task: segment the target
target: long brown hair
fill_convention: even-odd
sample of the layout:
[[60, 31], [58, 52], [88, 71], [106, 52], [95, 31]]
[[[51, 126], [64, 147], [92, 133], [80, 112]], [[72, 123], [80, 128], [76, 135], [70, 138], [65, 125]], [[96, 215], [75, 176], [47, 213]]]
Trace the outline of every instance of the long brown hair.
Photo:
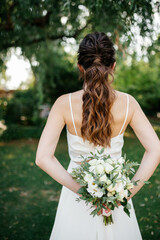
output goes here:
[[115, 98], [115, 93], [114, 89], [110, 85], [114, 79], [112, 67], [115, 61], [115, 50], [112, 42], [108, 36], [103, 32], [95, 32], [86, 35], [79, 45], [78, 54], [78, 64], [82, 65], [84, 72], [80, 72], [79, 80], [81, 77], [84, 80], [83, 85], [84, 92], [82, 97], [83, 103], [82, 121], [81, 132], [82, 138], [88, 140], [95, 145], [100, 145], [105, 147], [110, 146], [110, 142], [112, 131], [110, 122], [114, 120], [110, 110]]

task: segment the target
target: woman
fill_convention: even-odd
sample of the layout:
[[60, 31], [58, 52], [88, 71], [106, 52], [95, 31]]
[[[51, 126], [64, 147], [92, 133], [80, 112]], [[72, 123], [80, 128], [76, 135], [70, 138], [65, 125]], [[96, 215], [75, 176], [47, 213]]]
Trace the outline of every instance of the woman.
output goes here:
[[[50, 240], [117, 240], [121, 239], [126, 240], [140, 240], [142, 239], [131, 198], [143, 187], [143, 181], [147, 181], [152, 175], [159, 163], [160, 159], [160, 142], [150, 123], [138, 103], [133, 96], [116, 90], [111, 87], [111, 84], [116, 63], [115, 54], [115, 50], [112, 42], [106, 34], [102, 32], [97, 32], [86, 35], [80, 44], [78, 52], [78, 66], [80, 71], [80, 75], [84, 80], [83, 88], [78, 91], [60, 96], [55, 102], [51, 110], [46, 124], [41, 136], [38, 147], [36, 157], [36, 164], [55, 180], [63, 185], [60, 197], [55, 220], [51, 235]], [[102, 215], [93, 217], [90, 213], [93, 209], [86, 205], [84, 201], [77, 202], [76, 198], [81, 195], [77, 191], [81, 186], [71, 177], [70, 173], [80, 162], [79, 154], [87, 155], [90, 151], [94, 152], [97, 147], [105, 147], [105, 153], [118, 158], [122, 155], [123, 139], [124, 132], [128, 124], [132, 127], [136, 135], [145, 149], [145, 152], [138, 170], [132, 180], [136, 180], [140, 179], [139, 184], [132, 189], [132, 194], [128, 199], [132, 206], [130, 218], [125, 214], [121, 205], [112, 212], [114, 224], [105, 226], [102, 220]], [[54, 155], [61, 131], [66, 124], [68, 146], [70, 161], [67, 172]]]

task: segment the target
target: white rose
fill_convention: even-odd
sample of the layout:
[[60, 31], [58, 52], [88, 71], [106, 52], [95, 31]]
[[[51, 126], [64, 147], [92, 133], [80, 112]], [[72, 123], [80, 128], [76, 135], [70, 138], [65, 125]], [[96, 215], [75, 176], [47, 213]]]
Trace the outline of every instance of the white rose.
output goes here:
[[104, 173], [104, 169], [105, 170], [103, 165], [102, 164], [98, 164], [100, 165], [97, 165], [95, 169], [98, 174], [100, 174]]
[[102, 164], [103, 165], [104, 164], [104, 160], [99, 159], [98, 161], [97, 159], [97, 164]]
[[119, 165], [120, 164], [123, 164], [125, 161], [123, 157], [120, 157], [118, 160]]
[[116, 183], [114, 188], [115, 188], [116, 193], [117, 192], [122, 192], [120, 191], [124, 190], [124, 186], [122, 182], [123, 181]]
[[129, 177], [127, 177], [126, 180], [126, 187], [129, 189], [134, 187], [133, 181], [132, 183]]
[[103, 175], [99, 178], [99, 181], [107, 183], [107, 178], [105, 174]]
[[124, 185], [126, 185], [127, 181], [127, 179], [125, 175], [122, 176]]
[[99, 188], [97, 184], [93, 183], [92, 184], [88, 184], [87, 192], [88, 191], [94, 198], [94, 196], [99, 197], [99, 198], [103, 196], [103, 191]]
[[113, 171], [116, 173], [121, 172], [122, 168], [122, 166], [118, 164], [114, 167], [117, 168]]
[[128, 190], [123, 190], [124, 197], [127, 198], [128, 196]]
[[110, 186], [109, 185], [107, 189], [110, 193], [111, 192], [115, 191], [115, 185], [114, 188], [112, 183]]
[[112, 164], [114, 163], [114, 160], [112, 158], [108, 158], [106, 161], [107, 163]]
[[104, 166], [106, 173], [110, 173], [114, 168], [108, 163], [106, 162], [104, 165]]
[[128, 196], [128, 190], [124, 190], [124, 188], [120, 193], [119, 191], [119, 195], [118, 200], [121, 201], [122, 201], [124, 197], [127, 198]]
[[88, 163], [93, 166], [97, 165], [97, 159], [93, 159], [88, 162]]
[[84, 176], [84, 180], [87, 182], [93, 182], [94, 180], [92, 175], [88, 173]]
[[103, 192], [102, 191], [98, 191], [94, 193], [95, 196], [99, 198], [101, 198], [103, 196]]
[[135, 185], [131, 182], [127, 182], [126, 187], [128, 189], [132, 189], [134, 186]]
[[95, 173], [93, 174], [97, 173], [95, 171], [96, 166], [92, 165], [94, 166], [91, 165], [89, 168], [89, 171]]
[[114, 170], [113, 175], [114, 177], [117, 173], [118, 174], [117, 178], [121, 178], [122, 176], [121, 172], [115, 172]]
[[113, 196], [112, 192], [108, 192], [107, 195], [108, 197]]
[[109, 179], [108, 178], [106, 182], [108, 186], [110, 183], [111, 185], [111, 180]]

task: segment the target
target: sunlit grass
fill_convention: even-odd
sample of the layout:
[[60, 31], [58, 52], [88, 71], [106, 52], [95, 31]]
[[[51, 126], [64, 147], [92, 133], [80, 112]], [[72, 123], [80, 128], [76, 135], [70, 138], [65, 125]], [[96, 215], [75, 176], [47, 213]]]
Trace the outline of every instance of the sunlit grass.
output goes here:
[[[50, 177], [38, 167], [35, 164], [35, 155], [38, 142], [37, 140], [19, 140], [6, 143], [0, 143], [0, 174], [1, 178], [0, 185], [0, 214], [1, 212], [0, 223], [1, 228], [0, 235], [0, 239], [7, 240], [48, 240], [51, 232], [62, 186]], [[160, 223], [159, 209], [160, 189], [160, 170], [158, 167], [154, 174], [150, 179], [151, 183], [145, 186], [133, 197], [133, 201], [140, 228], [143, 236], [143, 240], [155, 240], [160, 239], [159, 229]], [[128, 159], [140, 162], [142, 158], [144, 151], [143, 147], [130, 129], [128, 129], [125, 134], [125, 139], [123, 151], [123, 154], [126, 153]], [[66, 136], [64, 132], [63, 132], [56, 150], [56, 156], [63, 166], [67, 169], [69, 162], [69, 158], [67, 150]], [[157, 132], [160, 137], [160, 132], [158, 128]]]

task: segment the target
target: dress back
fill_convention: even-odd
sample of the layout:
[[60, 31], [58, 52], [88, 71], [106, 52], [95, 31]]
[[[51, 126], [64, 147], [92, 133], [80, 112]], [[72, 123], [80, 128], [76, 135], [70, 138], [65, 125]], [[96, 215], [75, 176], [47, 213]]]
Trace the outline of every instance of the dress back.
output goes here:
[[[99, 145], [95, 146], [87, 140], [83, 140], [83, 138], [79, 136], [78, 136], [75, 124], [73, 112], [72, 108], [71, 97], [71, 92], [69, 95], [70, 113], [71, 111], [72, 122], [74, 127], [75, 133], [75, 135], [70, 133], [66, 125], [67, 136], [68, 150], [68, 151], [70, 158], [71, 161], [81, 162], [83, 159], [79, 155], [88, 156], [90, 152], [91, 152], [95, 153], [96, 149], [99, 150], [103, 147]], [[122, 126], [120, 131], [118, 135], [112, 138], [111, 139], [111, 147], [108, 147], [104, 148], [104, 154], [109, 155], [117, 159], [121, 157], [123, 144], [124, 144], [124, 137], [123, 139], [124, 133], [125, 132], [121, 133], [127, 119], [128, 114], [129, 102], [129, 98], [128, 94], [125, 93], [127, 98], [126, 111], [125, 118]]]

